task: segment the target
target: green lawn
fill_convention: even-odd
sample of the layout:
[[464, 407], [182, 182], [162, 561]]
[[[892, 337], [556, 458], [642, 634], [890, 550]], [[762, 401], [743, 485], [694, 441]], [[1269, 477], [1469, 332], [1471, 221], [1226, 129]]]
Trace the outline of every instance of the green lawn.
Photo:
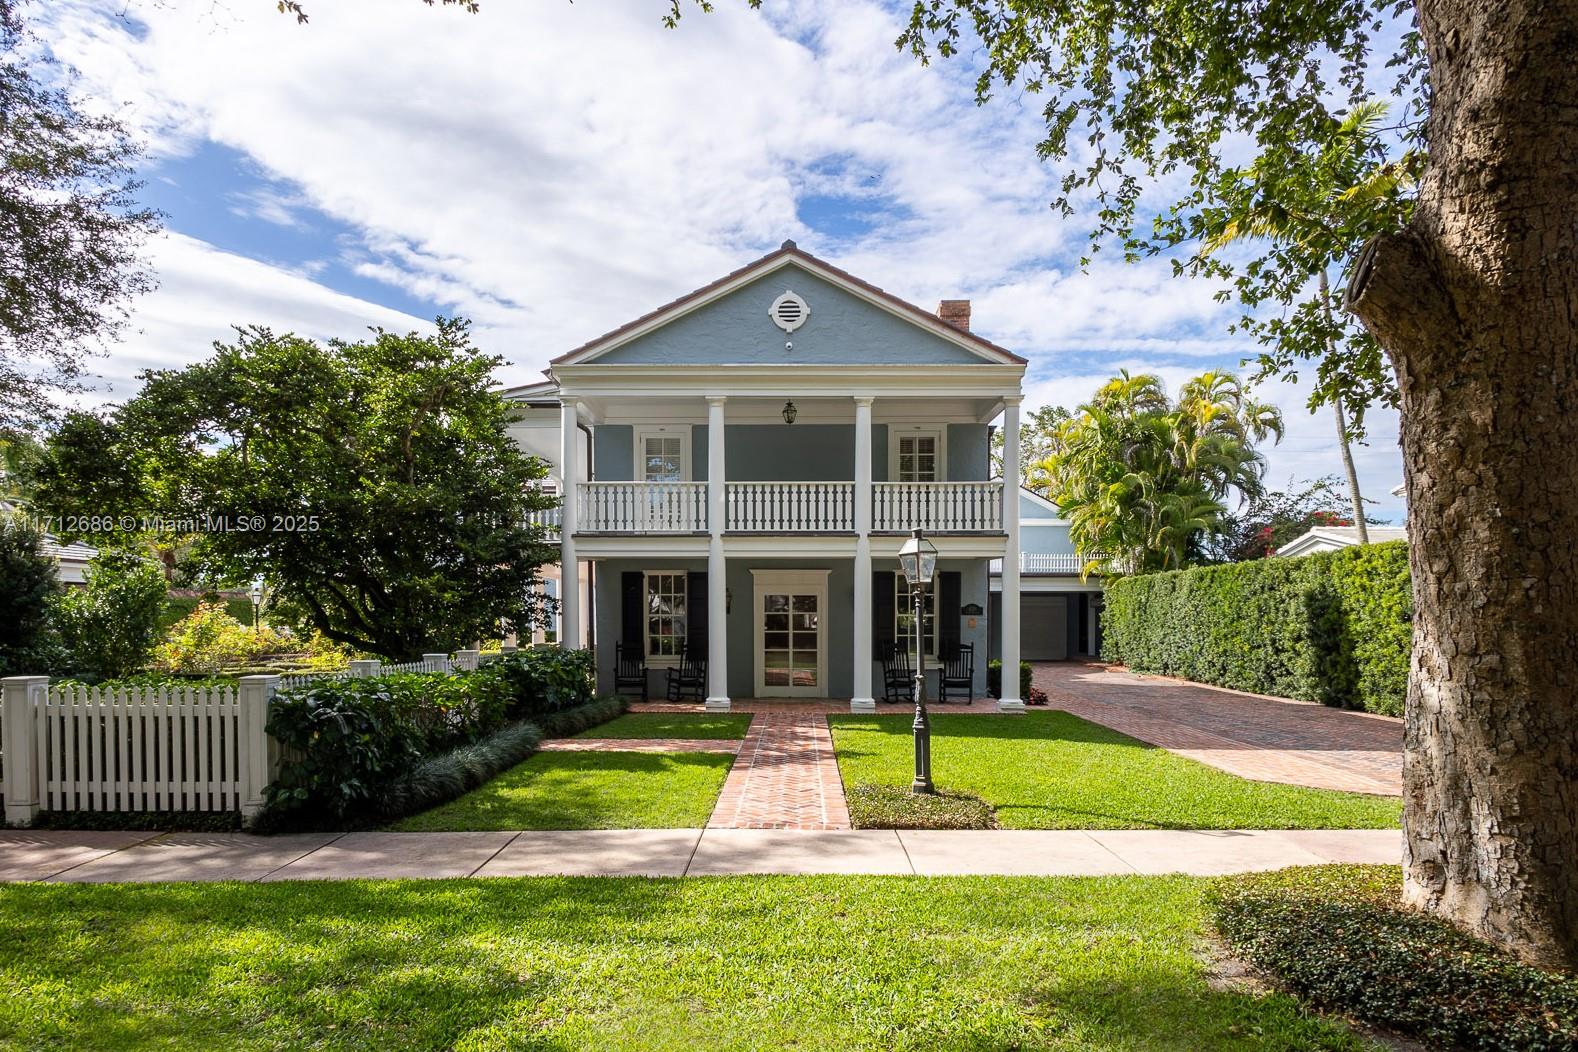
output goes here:
[[[939, 786], [981, 797], [996, 808], [998, 823], [1005, 828], [1262, 828], [1393, 828], [1400, 823], [1401, 803], [1395, 798], [1312, 789], [1246, 780], [1179, 756], [1060, 711], [1044, 711], [1013, 718], [947, 714], [933, 716], [933, 776]], [[832, 720], [834, 742], [844, 784], [909, 784], [914, 769], [910, 720], [836, 715]]]
[[314, 1050], [825, 1050], [1241, 1052], [1372, 1049], [1337, 1024], [1303, 1014], [1289, 997], [1213, 991], [1197, 958], [1203, 922], [1202, 882], [1188, 878], [764, 878], [682, 880], [576, 879], [107, 886], [15, 885], [0, 889], [0, 1047], [21, 1049]]
[[540, 752], [467, 794], [437, 808], [404, 819], [392, 827], [401, 831], [638, 828], [699, 828], [706, 824], [734, 756], [719, 753]]
[[678, 738], [706, 740], [744, 739], [752, 717], [748, 714], [721, 715], [650, 713], [636, 713], [623, 715], [581, 733], [576, 737], [589, 738]]

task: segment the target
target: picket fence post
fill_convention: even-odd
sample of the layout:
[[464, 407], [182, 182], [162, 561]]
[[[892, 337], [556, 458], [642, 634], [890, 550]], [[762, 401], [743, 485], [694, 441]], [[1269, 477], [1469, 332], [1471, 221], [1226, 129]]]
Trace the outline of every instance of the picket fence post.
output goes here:
[[424, 672], [449, 672], [451, 668], [448, 653], [425, 653], [422, 657]]
[[480, 650], [476, 649], [456, 650], [453, 667], [458, 670], [476, 670], [480, 664]]
[[243, 759], [241, 767], [241, 810], [243, 821], [248, 823], [258, 815], [264, 804], [264, 791], [273, 778], [275, 756], [266, 729], [270, 708], [280, 680], [278, 675], [241, 676], [239, 683], [240, 724], [239, 743]]
[[369, 678], [379, 676], [381, 669], [381, 660], [352, 660], [349, 664], [349, 676], [357, 678]]
[[36, 738], [39, 710], [44, 703], [49, 687], [48, 676], [6, 677], [0, 689], [0, 754], [4, 761], [4, 816], [9, 825], [29, 826], [40, 809], [39, 774], [36, 764]]

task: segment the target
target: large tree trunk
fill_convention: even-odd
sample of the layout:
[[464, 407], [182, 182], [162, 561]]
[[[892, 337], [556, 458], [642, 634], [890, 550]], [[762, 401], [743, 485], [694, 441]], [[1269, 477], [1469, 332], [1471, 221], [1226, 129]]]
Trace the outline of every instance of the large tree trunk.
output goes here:
[[1409, 230], [1371, 243], [1355, 270], [1348, 301], [1390, 354], [1400, 383], [1415, 609], [1414, 643], [1407, 709], [1405, 780], [1405, 888], [1408, 901], [1448, 917], [1537, 964], [1578, 967], [1578, 249], [1578, 0], [1418, 0], [1418, 14], [1431, 68], [1430, 160]]

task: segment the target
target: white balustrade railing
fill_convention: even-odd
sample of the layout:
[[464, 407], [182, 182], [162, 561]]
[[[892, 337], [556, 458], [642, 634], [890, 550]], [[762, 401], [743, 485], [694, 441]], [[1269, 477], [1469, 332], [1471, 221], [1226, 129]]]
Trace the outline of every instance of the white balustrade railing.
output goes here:
[[851, 532], [854, 528], [854, 484], [850, 482], [739, 482], [726, 485], [726, 530], [747, 532]]
[[693, 533], [707, 531], [707, 484], [703, 482], [594, 482], [579, 484], [577, 492], [577, 530], [586, 533]]
[[1001, 481], [977, 482], [907, 483], [875, 483], [873, 491], [873, 529], [880, 532], [905, 532], [918, 526], [930, 532], [999, 532], [1003, 530]]
[[1027, 574], [1079, 574], [1090, 559], [1076, 553], [1060, 553], [1056, 554], [1036, 553], [1020, 553], [1020, 572]]

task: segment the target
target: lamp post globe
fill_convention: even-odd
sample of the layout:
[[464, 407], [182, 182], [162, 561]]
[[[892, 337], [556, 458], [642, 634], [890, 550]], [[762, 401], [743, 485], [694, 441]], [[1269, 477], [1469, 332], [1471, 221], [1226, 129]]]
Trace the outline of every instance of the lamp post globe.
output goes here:
[[255, 631], [259, 628], [260, 613], [260, 606], [263, 596], [263, 586], [261, 580], [254, 580], [250, 590], [250, 595], [253, 611], [253, 627]]
[[911, 592], [913, 634], [915, 642], [915, 671], [913, 692], [915, 711], [912, 727], [914, 737], [915, 765], [912, 793], [929, 794], [935, 792], [931, 774], [929, 719], [925, 704], [924, 592], [934, 579], [938, 550], [925, 536], [921, 528], [914, 528], [899, 553], [900, 566]]

